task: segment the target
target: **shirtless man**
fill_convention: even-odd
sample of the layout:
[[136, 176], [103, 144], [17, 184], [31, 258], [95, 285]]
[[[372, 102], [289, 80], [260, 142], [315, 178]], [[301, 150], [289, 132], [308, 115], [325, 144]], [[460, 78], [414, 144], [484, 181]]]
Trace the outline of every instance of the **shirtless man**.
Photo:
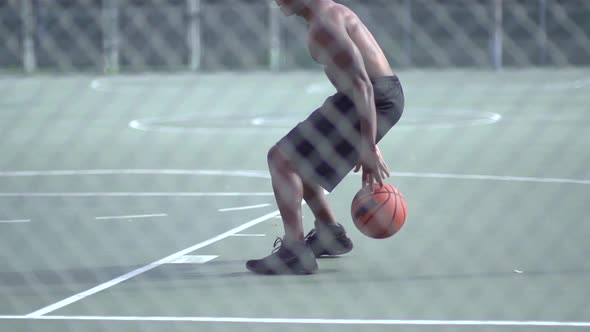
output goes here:
[[[323, 105], [297, 126], [271, 148], [268, 154], [268, 163], [275, 197], [284, 225], [285, 237], [276, 239], [272, 255], [260, 259], [247, 261], [246, 266], [252, 272], [263, 274], [310, 274], [319, 270], [316, 258], [325, 255], [339, 255], [349, 252], [353, 246], [342, 225], [338, 224], [324, 194], [324, 190], [331, 191], [354, 168], [355, 173], [362, 169], [362, 187], [371, 188], [374, 182], [382, 184], [384, 178], [390, 176], [389, 170], [376, 144], [401, 117], [404, 105], [404, 97], [400, 82], [394, 74], [386, 57], [374, 38], [355, 13], [348, 8], [331, 0], [275, 0], [285, 16], [297, 15], [305, 19], [308, 29], [308, 48], [313, 59], [324, 67], [326, 75], [338, 92], [326, 100]], [[315, 227], [304, 237], [302, 218], [302, 199], [309, 206], [315, 218]]]

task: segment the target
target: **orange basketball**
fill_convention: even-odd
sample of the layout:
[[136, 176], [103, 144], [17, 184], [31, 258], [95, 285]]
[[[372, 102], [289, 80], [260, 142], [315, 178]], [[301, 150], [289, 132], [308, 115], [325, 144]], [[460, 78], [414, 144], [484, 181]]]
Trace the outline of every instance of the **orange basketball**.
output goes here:
[[407, 207], [405, 198], [398, 189], [391, 185], [384, 183], [382, 188], [378, 183], [373, 184], [374, 191], [372, 194], [369, 189], [364, 189], [359, 190], [352, 200], [351, 211], [352, 218], [355, 225], [364, 235], [373, 238], [381, 239], [390, 237], [398, 232], [404, 224], [407, 214]]

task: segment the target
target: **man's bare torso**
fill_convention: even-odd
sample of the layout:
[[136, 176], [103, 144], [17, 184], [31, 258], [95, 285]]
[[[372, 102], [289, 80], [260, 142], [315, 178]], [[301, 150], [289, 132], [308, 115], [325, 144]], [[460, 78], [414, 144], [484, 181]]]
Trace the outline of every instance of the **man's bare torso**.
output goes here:
[[316, 41], [316, 36], [322, 29], [322, 25], [326, 23], [344, 25], [347, 33], [350, 38], [356, 46], [362, 57], [365, 68], [369, 78], [373, 78], [394, 75], [391, 67], [384, 53], [371, 33], [361, 21], [356, 14], [346, 7], [342, 5], [333, 3], [326, 6], [321, 11], [308, 25], [308, 45], [309, 51], [313, 59], [318, 63], [323, 65], [326, 75], [339, 92], [348, 92], [350, 88], [341, 69], [335, 66], [328, 61], [328, 52], [323, 45], [319, 45]]

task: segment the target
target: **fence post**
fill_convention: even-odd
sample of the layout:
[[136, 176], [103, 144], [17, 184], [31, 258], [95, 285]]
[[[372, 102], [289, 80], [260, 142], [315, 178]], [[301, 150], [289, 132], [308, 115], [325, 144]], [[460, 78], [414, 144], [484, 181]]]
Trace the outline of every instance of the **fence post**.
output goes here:
[[539, 44], [540, 50], [539, 61], [541, 65], [546, 64], [547, 48], [547, 27], [546, 23], [547, 11], [547, 0], [539, 0]]
[[22, 38], [23, 48], [23, 67], [25, 72], [28, 73], [34, 72], [37, 68], [37, 62], [36, 58], [34, 38], [35, 32], [35, 19], [33, 9], [32, 0], [23, 0], [21, 3], [21, 19], [23, 23], [23, 34]]
[[118, 0], [109, 0], [103, 1], [102, 14], [103, 43], [104, 61], [104, 72], [111, 73], [117, 73], [119, 70], [119, 17], [119, 4]]
[[279, 8], [274, 0], [268, 0], [269, 8], [269, 52], [270, 70], [275, 71], [279, 70], [281, 66], [281, 44], [280, 17]]
[[493, 52], [492, 50], [493, 64], [495, 69], [498, 70], [502, 69], [503, 65], [503, 0], [493, 0], [494, 23], [493, 36]]
[[404, 0], [404, 11], [403, 19], [402, 23], [404, 32], [403, 39], [403, 44], [404, 54], [407, 62], [406, 64], [410, 66], [413, 64], [412, 57], [412, 28], [413, 24], [412, 9], [412, 0]]
[[196, 71], [201, 69], [202, 50], [201, 45], [201, 0], [187, 0], [188, 14], [188, 32], [187, 36], [190, 55], [190, 61], [189, 65], [191, 70]]

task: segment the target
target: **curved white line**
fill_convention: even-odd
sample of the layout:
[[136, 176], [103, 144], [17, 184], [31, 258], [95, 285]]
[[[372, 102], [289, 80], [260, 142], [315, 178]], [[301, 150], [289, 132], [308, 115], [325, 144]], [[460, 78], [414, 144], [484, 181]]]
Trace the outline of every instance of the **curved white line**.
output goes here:
[[[270, 175], [267, 171], [255, 170], [200, 170], [178, 169], [96, 169], [94, 170], [49, 170], [27, 171], [0, 171], [0, 177], [21, 177], [44, 176], [65, 176], [88, 175], [197, 175], [208, 175], [223, 176], [246, 177], [270, 179]], [[590, 184], [590, 180], [586, 179], [554, 178], [511, 176], [484, 175], [468, 174], [436, 173], [402, 172], [391, 172], [392, 176], [419, 178], [429, 178], [452, 179], [503, 181], [528, 182], [548, 183], [579, 184]], [[197, 193], [188, 192], [184, 193], [143, 193], [146, 195], [200, 195], [211, 194], [216, 195], [228, 193]], [[114, 195], [137, 194], [142, 193], [111, 193]], [[350, 174], [360, 176], [359, 172]], [[269, 194], [267, 193], [256, 193], [259, 194]]]
[[[412, 128], [441, 129], [456, 128], [494, 124], [502, 120], [502, 116], [498, 113], [456, 109], [458, 110], [444, 110], [437, 112], [437, 116], [447, 116], [449, 120], [441, 120], [440, 123], [420, 123], [420, 118], [413, 123], [411, 118], [406, 117], [405, 120], [396, 125], [396, 128]], [[149, 131], [175, 133], [218, 131], [222, 128], [207, 127], [206, 123], [198, 127], [186, 127], [162, 124], [160, 123], [172, 120], [181, 121], [185, 118], [191, 116], [189, 113], [181, 116], [152, 118], [136, 119], [129, 122], [128, 126], [133, 129], [144, 131]], [[258, 131], [261, 126], [264, 126], [265, 131], [283, 131], [292, 126], [288, 125], [281, 127], [273, 127], [268, 125], [274, 120], [264, 117], [254, 117], [247, 122], [251, 126], [237, 125], [230, 128], [250, 132], [253, 130]], [[452, 119], [451, 116], [461, 116], [476, 115], [479, 117], [463, 119]], [[405, 112], [411, 114], [411, 111]]]
[[430, 173], [395, 172], [392, 172], [391, 175], [401, 177], [427, 178], [450, 179], [473, 180], [509, 181], [520, 182], [554, 183], [571, 184], [590, 184], [590, 180], [580, 179], [554, 178], [527, 177], [509, 176], [480, 175], [458, 174]]
[[197, 81], [194, 76], [188, 75], [176, 75], [157, 74], [153, 75], [144, 75], [136, 77], [132, 76], [119, 75], [114, 77], [105, 76], [92, 79], [89, 85], [90, 89], [100, 92], [126, 92], [125, 88], [153, 88], [162, 85], [173, 88], [183, 88], [187, 87], [187, 83], [196, 83]]
[[108, 216], [99, 216], [95, 217], [95, 220], [104, 220], [123, 219], [128, 219], [147, 218], [160, 217], [164, 217], [168, 216], [168, 215], [164, 213], [160, 213], [158, 214], [150, 214], [132, 215], [128, 215]]
[[[196, 132], [200, 133], [207, 132], [211, 132], [215, 133], [228, 128], [202, 127], [186, 127], [152, 124], [151, 122], [155, 119], [140, 119], [138, 120], [133, 120], [128, 124], [130, 128], [143, 131], [149, 131], [167, 133], [181, 133]], [[260, 133], [260, 126], [255, 126], [247, 127], [241, 126], [231, 127], [231, 129], [239, 129], [231, 134], [250, 133], [255, 132]], [[275, 131], [285, 131], [285, 128], [273, 127], [266, 127], [264, 132]]]
[[590, 86], [590, 78], [580, 78], [573, 80], [552, 82], [544, 85], [543, 88], [550, 91], [558, 91], [571, 90], [580, 89], [587, 86]]
[[0, 220], [0, 223], [28, 223], [32, 221], [29, 219], [16, 219], [14, 220]]

